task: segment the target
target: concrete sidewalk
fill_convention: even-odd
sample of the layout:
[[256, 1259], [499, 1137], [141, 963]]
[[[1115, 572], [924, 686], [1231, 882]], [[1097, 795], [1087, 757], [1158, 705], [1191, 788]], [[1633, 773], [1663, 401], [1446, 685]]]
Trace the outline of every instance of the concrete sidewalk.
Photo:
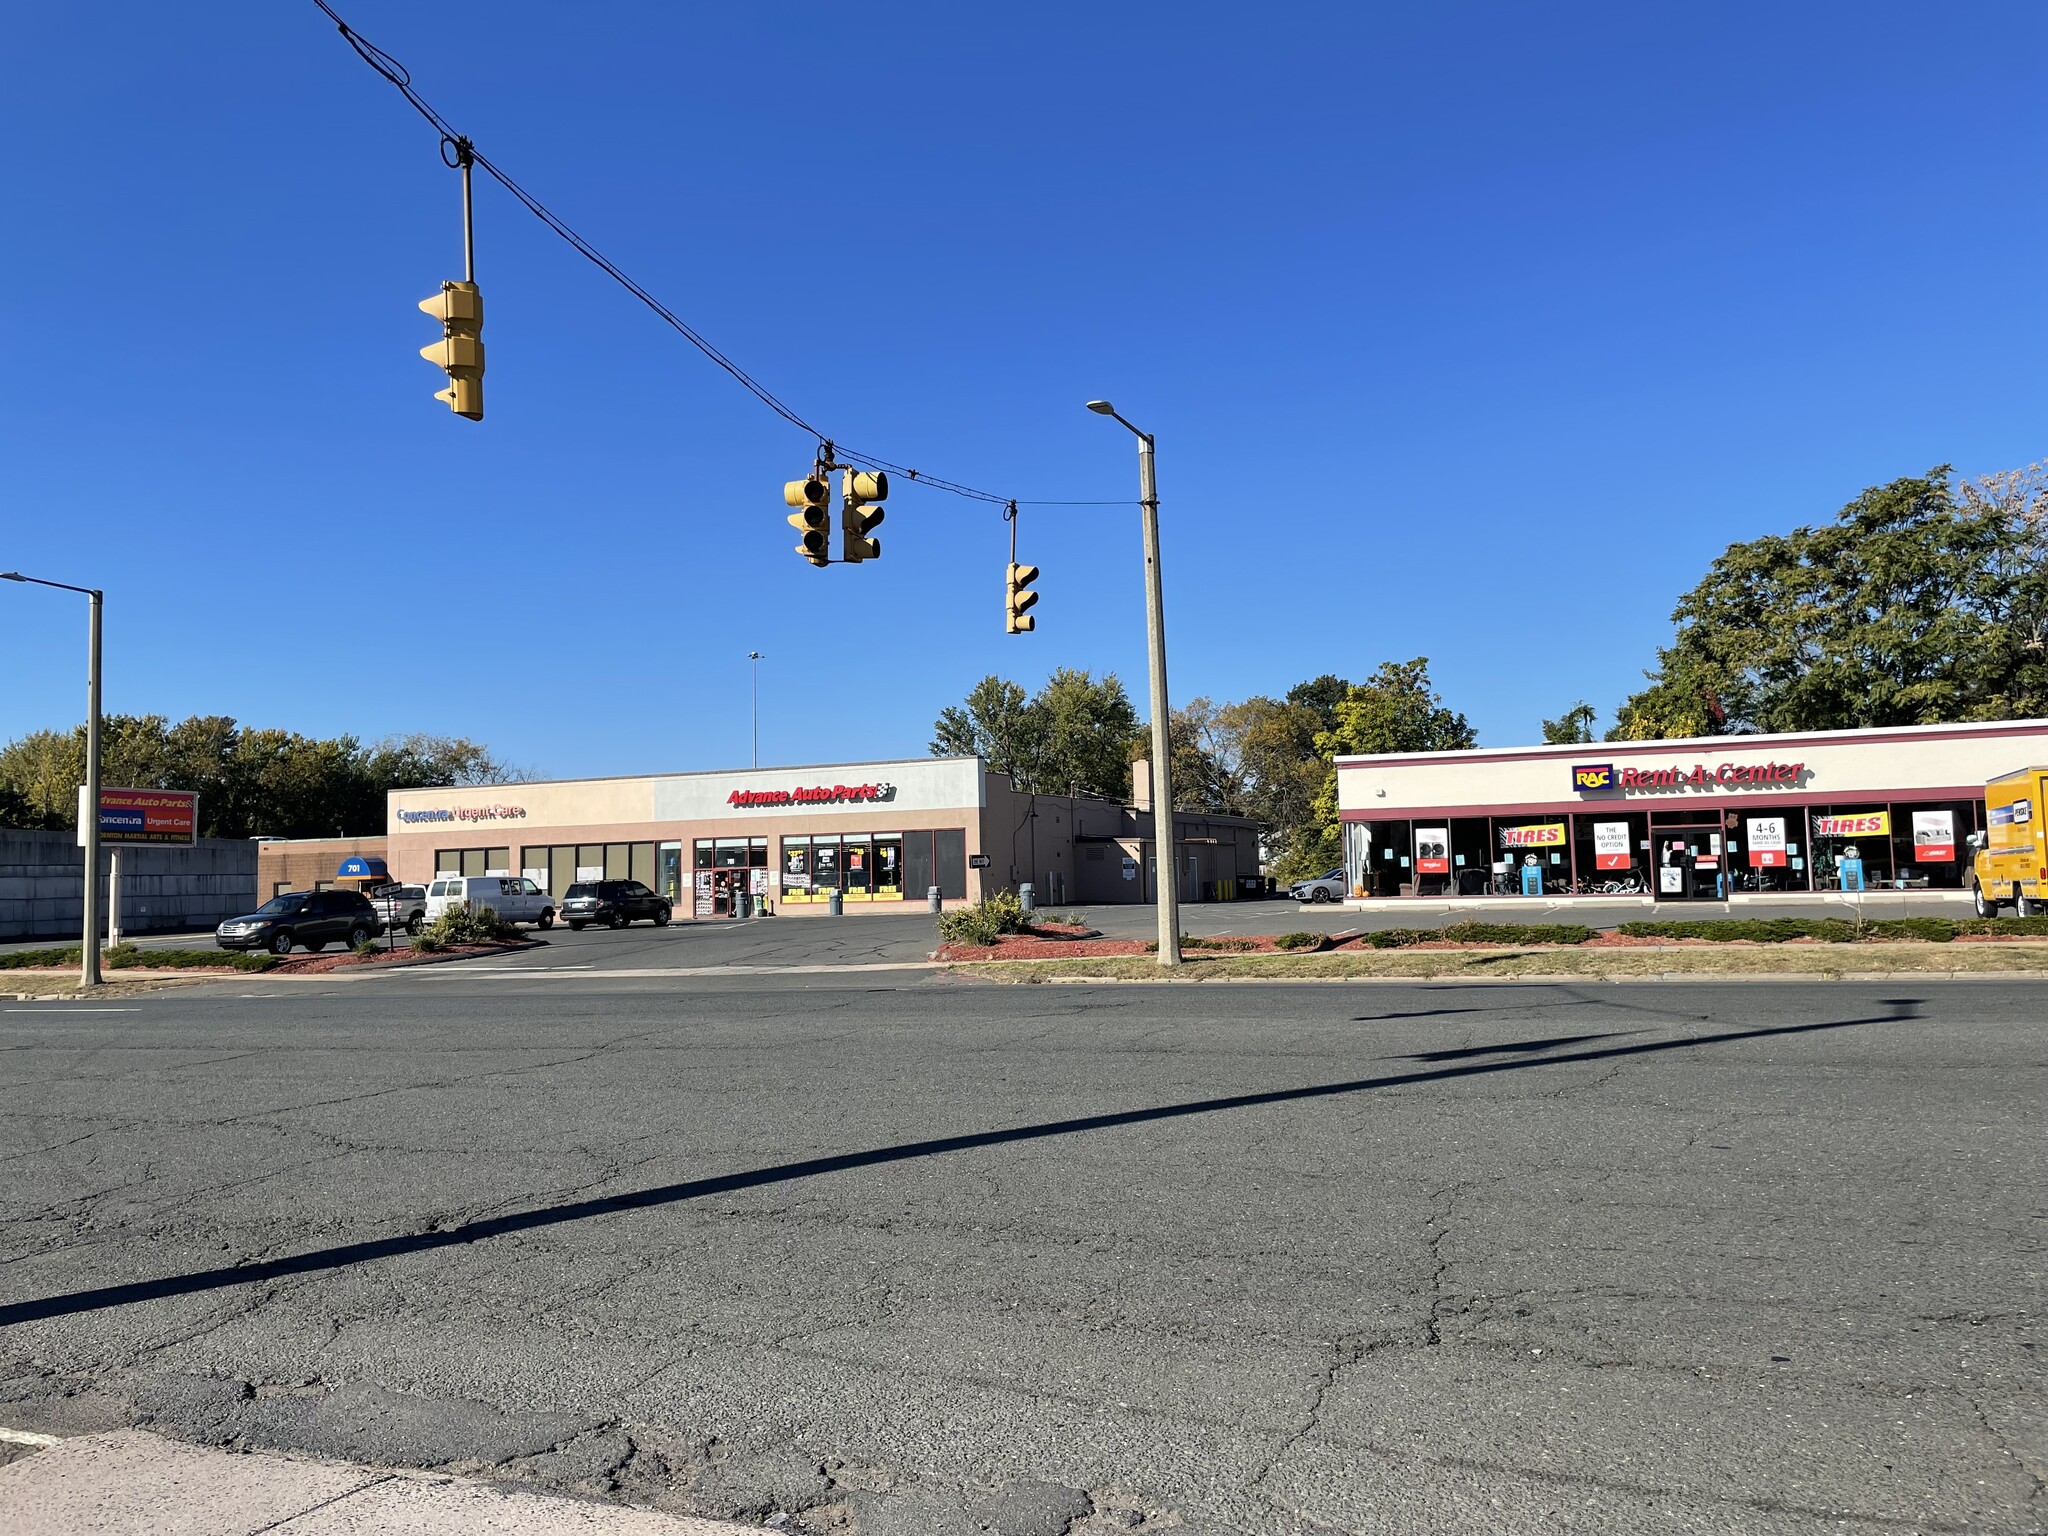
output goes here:
[[[519, 1491], [428, 1474], [198, 1447], [132, 1429], [61, 1439], [0, 1468], [0, 1531], [12, 1536], [462, 1536], [762, 1536], [758, 1528]], [[0, 1447], [18, 1450], [25, 1441], [47, 1439], [6, 1433]]]

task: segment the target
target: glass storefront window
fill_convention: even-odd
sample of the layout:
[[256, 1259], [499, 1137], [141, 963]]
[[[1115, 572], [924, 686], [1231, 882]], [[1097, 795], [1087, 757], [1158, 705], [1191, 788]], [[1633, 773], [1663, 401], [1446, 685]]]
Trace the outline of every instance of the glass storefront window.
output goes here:
[[841, 870], [839, 841], [837, 837], [814, 837], [811, 844], [813, 887], [814, 892], [823, 894], [839, 888]]
[[849, 898], [864, 899], [871, 897], [870, 880], [872, 869], [872, 848], [868, 836], [855, 834], [844, 837], [841, 853], [845, 893]]
[[1826, 891], [1874, 889], [1892, 882], [1893, 872], [1890, 806], [1865, 804], [1810, 806], [1805, 817], [1813, 852], [1814, 889]]
[[1579, 891], [1592, 894], [1624, 894], [1649, 889], [1647, 870], [1648, 813], [1617, 811], [1576, 813], [1572, 819], [1573, 851]]
[[879, 899], [895, 899], [902, 896], [902, 836], [896, 833], [875, 833], [873, 837], [874, 870], [873, 875], [873, 893]]
[[660, 843], [657, 853], [657, 891], [673, 904], [680, 904], [681, 880], [681, 846], [679, 842]]

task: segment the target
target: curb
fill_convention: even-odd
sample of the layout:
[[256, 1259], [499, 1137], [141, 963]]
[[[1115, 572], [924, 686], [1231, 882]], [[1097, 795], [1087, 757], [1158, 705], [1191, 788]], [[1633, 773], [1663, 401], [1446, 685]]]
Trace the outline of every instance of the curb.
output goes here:
[[167, 1529], [196, 1530], [195, 1511], [206, 1510], [203, 1528], [220, 1536], [253, 1536], [280, 1529], [367, 1533], [400, 1531], [438, 1536], [764, 1536], [761, 1528], [411, 1470], [190, 1445], [137, 1428], [63, 1438], [0, 1430], [6, 1443], [31, 1448], [28, 1454], [0, 1468], [0, 1528], [15, 1536], [138, 1536]]

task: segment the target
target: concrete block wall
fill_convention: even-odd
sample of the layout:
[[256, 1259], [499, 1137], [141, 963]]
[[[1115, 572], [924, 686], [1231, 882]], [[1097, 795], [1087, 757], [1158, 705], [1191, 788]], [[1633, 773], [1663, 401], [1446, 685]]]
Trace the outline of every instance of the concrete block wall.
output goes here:
[[[245, 913], [256, 905], [257, 844], [245, 840], [207, 839], [192, 847], [122, 847], [122, 930], [129, 934], [210, 928], [225, 918]], [[73, 833], [0, 829], [0, 939], [77, 939], [82, 918], [84, 858]], [[105, 896], [106, 874], [102, 869], [101, 886]]]

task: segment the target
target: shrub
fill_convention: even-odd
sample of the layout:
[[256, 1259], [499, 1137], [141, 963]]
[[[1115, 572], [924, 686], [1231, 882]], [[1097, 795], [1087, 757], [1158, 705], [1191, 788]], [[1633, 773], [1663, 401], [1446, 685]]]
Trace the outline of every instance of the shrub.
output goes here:
[[460, 904], [450, 906], [414, 940], [413, 947], [420, 952], [431, 953], [456, 945], [515, 941], [521, 937], [516, 925], [502, 920], [492, 907]]
[[1285, 951], [1322, 948], [1326, 941], [1326, 934], [1304, 931], [1295, 931], [1277, 936], [1274, 942], [1277, 949]]
[[1369, 932], [1361, 936], [1363, 942], [1376, 949], [1404, 948], [1431, 941], [1507, 945], [1548, 944], [1570, 946], [1586, 943], [1595, 932], [1588, 926], [1576, 924], [1525, 924], [1495, 923], [1473, 920], [1457, 922], [1438, 929], [1395, 928]]
[[[190, 949], [142, 949], [126, 943], [102, 951], [102, 966], [107, 969], [141, 967], [159, 969], [228, 968], [243, 971], [262, 971], [276, 963], [276, 957], [265, 954], [220, 950]], [[77, 967], [81, 961], [81, 946], [75, 945], [0, 954], [0, 969], [33, 969]]]
[[1028, 927], [1016, 893], [1000, 889], [976, 904], [941, 914], [937, 920], [938, 933], [944, 942], [966, 946], [993, 946], [1003, 935], [1025, 932]]
[[1184, 934], [1180, 938], [1183, 950], [1191, 949], [1215, 952], [1250, 952], [1258, 949], [1257, 941], [1249, 938], [1217, 937], [1207, 937]]

